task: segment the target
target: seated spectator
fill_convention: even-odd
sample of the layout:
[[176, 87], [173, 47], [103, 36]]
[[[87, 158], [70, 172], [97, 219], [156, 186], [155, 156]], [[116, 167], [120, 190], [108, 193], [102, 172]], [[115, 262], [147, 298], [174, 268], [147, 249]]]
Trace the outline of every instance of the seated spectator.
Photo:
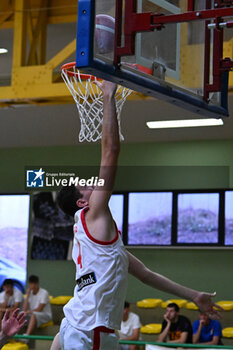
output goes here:
[[23, 299], [23, 295], [18, 289], [14, 288], [14, 281], [11, 279], [6, 279], [3, 283], [3, 292], [0, 293], [0, 330], [1, 328], [1, 321], [6, 310], [9, 310], [11, 314], [16, 308], [20, 308], [21, 305], [22, 307]]
[[[121, 323], [121, 328], [119, 332], [118, 331], [120, 339], [121, 340], [129, 340], [133, 341], [133, 340], [137, 341], [139, 339], [140, 331], [141, 326], [139, 316], [136, 314], [130, 311], [130, 304], [126, 301], [124, 306], [123, 319]], [[126, 345], [121, 344], [119, 348], [119, 349], [124, 350], [136, 350], [138, 346], [134, 345]]]
[[23, 311], [29, 316], [29, 321], [26, 333], [28, 336], [32, 333], [34, 329], [39, 327], [43, 324], [48, 322], [52, 320], [52, 314], [49, 296], [48, 292], [44, 289], [40, 288], [39, 283], [39, 278], [33, 275], [29, 277], [29, 285], [23, 307]]
[[199, 343], [211, 345], [222, 345], [221, 339], [222, 335], [222, 329], [221, 325], [219, 321], [210, 319], [206, 314], [199, 311], [200, 315], [200, 319], [195, 321], [193, 324], [193, 343], [195, 344]]
[[26, 322], [25, 315], [24, 311], [19, 313], [20, 309], [15, 309], [13, 313], [10, 316], [10, 311], [7, 310], [5, 313], [1, 323], [1, 329], [2, 329], [0, 333], [0, 349], [4, 346], [9, 339], [9, 338], [16, 334], [24, 325]]
[[162, 324], [162, 330], [158, 338], [158, 342], [182, 343], [192, 343], [192, 327], [191, 323], [188, 318], [179, 314], [179, 308], [177, 304], [175, 303], [172, 303], [168, 304], [166, 312], [164, 316], [164, 320]]

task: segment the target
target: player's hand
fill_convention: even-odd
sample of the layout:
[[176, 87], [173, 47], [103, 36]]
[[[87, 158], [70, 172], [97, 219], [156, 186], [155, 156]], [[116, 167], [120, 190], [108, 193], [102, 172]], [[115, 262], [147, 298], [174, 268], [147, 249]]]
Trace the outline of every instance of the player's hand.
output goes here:
[[117, 88], [117, 84], [114, 83], [109, 81], [103, 80], [101, 81], [97, 80], [93, 82], [102, 90], [104, 96], [114, 96], [116, 92]]
[[221, 317], [218, 310], [222, 310], [222, 308], [217, 304], [212, 301], [212, 298], [216, 296], [216, 292], [214, 293], [212, 293], [198, 292], [196, 296], [193, 301], [197, 305], [200, 310], [206, 314], [209, 318], [214, 319], [220, 319]]
[[14, 311], [10, 317], [9, 316], [10, 312], [7, 310], [4, 315], [1, 326], [2, 326], [2, 331], [6, 336], [10, 337], [17, 333], [25, 324], [26, 323], [25, 314], [24, 312], [19, 312], [20, 310], [18, 309], [14, 310]]

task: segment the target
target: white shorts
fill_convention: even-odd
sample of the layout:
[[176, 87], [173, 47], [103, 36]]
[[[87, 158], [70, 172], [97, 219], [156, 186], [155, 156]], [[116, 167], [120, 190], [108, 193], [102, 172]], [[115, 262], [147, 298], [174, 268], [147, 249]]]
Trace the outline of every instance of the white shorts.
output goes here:
[[70, 324], [65, 317], [62, 321], [60, 328], [60, 341], [62, 350], [118, 350], [118, 339], [114, 331], [109, 330], [105, 327], [98, 327], [93, 330], [89, 331], [85, 331], [77, 329], [70, 325]]

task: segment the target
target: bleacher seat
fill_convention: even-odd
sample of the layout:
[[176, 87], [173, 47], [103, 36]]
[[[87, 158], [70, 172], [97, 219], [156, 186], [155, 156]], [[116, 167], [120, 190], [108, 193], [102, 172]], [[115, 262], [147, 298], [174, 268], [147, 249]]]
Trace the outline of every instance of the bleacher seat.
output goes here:
[[187, 300], [183, 299], [170, 299], [164, 302], [162, 302], [161, 306], [162, 308], [166, 308], [168, 304], [172, 303], [176, 303], [179, 307], [180, 308], [185, 307], [187, 303]]
[[53, 305], [64, 305], [68, 303], [68, 301], [73, 297], [71, 296], [56, 296], [58, 297], [53, 297], [50, 299], [50, 303]]
[[144, 299], [137, 302], [137, 306], [141, 308], [154, 308], [161, 305], [162, 301], [162, 299], [154, 299], [150, 298], [152, 299]]
[[22, 342], [18, 342], [12, 341], [6, 344], [2, 347], [2, 350], [27, 350], [29, 349], [28, 345]]
[[160, 333], [162, 328], [162, 324], [152, 323], [141, 327], [140, 332], [144, 334], [158, 334]]
[[185, 306], [185, 308], [189, 309], [190, 310], [198, 310], [198, 308], [196, 304], [192, 302], [188, 302]]
[[223, 308], [223, 310], [228, 311], [233, 310], [233, 301], [226, 301], [222, 300], [224, 301], [219, 301], [215, 304], [217, 304]]
[[41, 329], [51, 326], [55, 325], [54, 324], [54, 323], [52, 320], [48, 322], [43, 324], [38, 328]]
[[233, 327], [226, 327], [228, 328], [224, 328], [222, 331], [222, 334], [224, 338], [233, 338]]

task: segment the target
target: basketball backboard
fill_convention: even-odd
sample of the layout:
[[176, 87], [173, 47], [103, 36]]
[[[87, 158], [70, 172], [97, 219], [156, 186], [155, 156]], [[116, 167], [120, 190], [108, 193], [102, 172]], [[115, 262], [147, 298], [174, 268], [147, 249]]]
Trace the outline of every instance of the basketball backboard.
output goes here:
[[[96, 0], [79, 0], [78, 9], [76, 67], [86, 73], [117, 82], [117, 83], [156, 98], [161, 99], [204, 116], [217, 117], [228, 116], [227, 98], [228, 86], [228, 74], [233, 65], [231, 57], [224, 58], [232, 53], [227, 51], [227, 45], [223, 51], [224, 30], [229, 31], [231, 26], [233, 18], [233, 1], [225, 0]], [[107, 15], [115, 18], [114, 40], [115, 40], [114, 50], [105, 54], [99, 52], [95, 41], [96, 29], [96, 16], [102, 14]]]

